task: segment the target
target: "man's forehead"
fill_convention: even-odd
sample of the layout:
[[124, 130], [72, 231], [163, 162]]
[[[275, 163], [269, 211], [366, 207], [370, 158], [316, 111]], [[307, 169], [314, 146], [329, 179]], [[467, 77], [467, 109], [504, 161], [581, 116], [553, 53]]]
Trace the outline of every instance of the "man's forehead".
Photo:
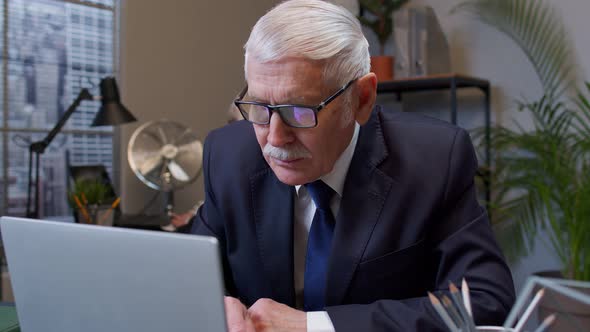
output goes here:
[[260, 76], [284, 76], [288, 73], [292, 76], [301, 78], [301, 77], [317, 79], [323, 78], [324, 69], [325, 67], [323, 61], [319, 61], [311, 60], [299, 57], [285, 57], [277, 60], [267, 61], [259, 61], [254, 58], [248, 57], [246, 64], [246, 80]]
[[247, 100], [263, 102], [271, 104], [309, 104], [316, 103], [316, 99], [319, 98], [311, 95], [311, 92], [303, 91], [299, 92], [299, 91], [274, 89], [272, 91], [268, 90], [261, 91], [259, 90], [252, 90], [249, 85], [248, 91], [245, 96], [243, 100]]
[[323, 94], [324, 87], [323, 78], [323, 67], [316, 62], [310, 61], [303, 59], [284, 59], [280, 61], [264, 62], [248, 61], [246, 78], [248, 85], [248, 90], [246, 96], [261, 101], [270, 102], [319, 102]]

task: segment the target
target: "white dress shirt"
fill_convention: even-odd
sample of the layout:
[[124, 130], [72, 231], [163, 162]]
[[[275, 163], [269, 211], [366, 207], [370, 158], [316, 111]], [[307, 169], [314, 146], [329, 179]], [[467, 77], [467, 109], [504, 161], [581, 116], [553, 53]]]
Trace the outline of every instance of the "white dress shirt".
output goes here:
[[[307, 240], [315, 212], [316, 207], [307, 191], [305, 187], [301, 185], [297, 185], [294, 200], [294, 282], [296, 301], [296, 307], [300, 309], [303, 308], [303, 294], [304, 282], [305, 260], [307, 248]], [[353, 136], [348, 146], [343, 152], [335, 163], [333, 170], [320, 178], [325, 183], [335, 191], [336, 195], [333, 196], [330, 206], [335, 219], [339, 211], [344, 183], [355, 149], [357, 143], [360, 125], [356, 122]], [[334, 332], [335, 330], [327, 312], [323, 311], [307, 312], [307, 332]]]

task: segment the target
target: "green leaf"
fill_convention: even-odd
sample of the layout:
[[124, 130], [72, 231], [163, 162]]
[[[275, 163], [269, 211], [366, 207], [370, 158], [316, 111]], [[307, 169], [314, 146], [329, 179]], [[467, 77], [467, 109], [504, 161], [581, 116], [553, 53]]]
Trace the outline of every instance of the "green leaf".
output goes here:
[[451, 13], [464, 12], [470, 14], [508, 36], [520, 47], [533, 66], [544, 88], [545, 95], [553, 98], [557, 98], [574, 87], [577, 81], [576, 72], [571, 69], [576, 67], [569, 38], [559, 17], [551, 6], [546, 1], [534, 0], [467, 0], [458, 4], [452, 9]]

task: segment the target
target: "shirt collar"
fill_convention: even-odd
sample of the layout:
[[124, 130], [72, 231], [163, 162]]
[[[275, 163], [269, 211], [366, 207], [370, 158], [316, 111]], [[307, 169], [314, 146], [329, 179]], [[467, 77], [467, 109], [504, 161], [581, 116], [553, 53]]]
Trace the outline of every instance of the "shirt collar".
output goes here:
[[[344, 182], [357, 144], [360, 126], [356, 121], [353, 136], [348, 146], [342, 153], [335, 163], [332, 171], [319, 178], [329, 186], [341, 197], [343, 192]], [[296, 185], [295, 187], [297, 195], [299, 196], [302, 185]]]

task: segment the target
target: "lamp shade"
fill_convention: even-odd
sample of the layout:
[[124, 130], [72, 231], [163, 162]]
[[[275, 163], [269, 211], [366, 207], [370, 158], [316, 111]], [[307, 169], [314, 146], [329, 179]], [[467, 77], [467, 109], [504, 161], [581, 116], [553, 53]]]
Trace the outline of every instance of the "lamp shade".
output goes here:
[[117, 125], [136, 121], [136, 119], [126, 107], [120, 103], [120, 98], [119, 91], [114, 77], [106, 77], [100, 81], [101, 106], [94, 119], [91, 126]]

